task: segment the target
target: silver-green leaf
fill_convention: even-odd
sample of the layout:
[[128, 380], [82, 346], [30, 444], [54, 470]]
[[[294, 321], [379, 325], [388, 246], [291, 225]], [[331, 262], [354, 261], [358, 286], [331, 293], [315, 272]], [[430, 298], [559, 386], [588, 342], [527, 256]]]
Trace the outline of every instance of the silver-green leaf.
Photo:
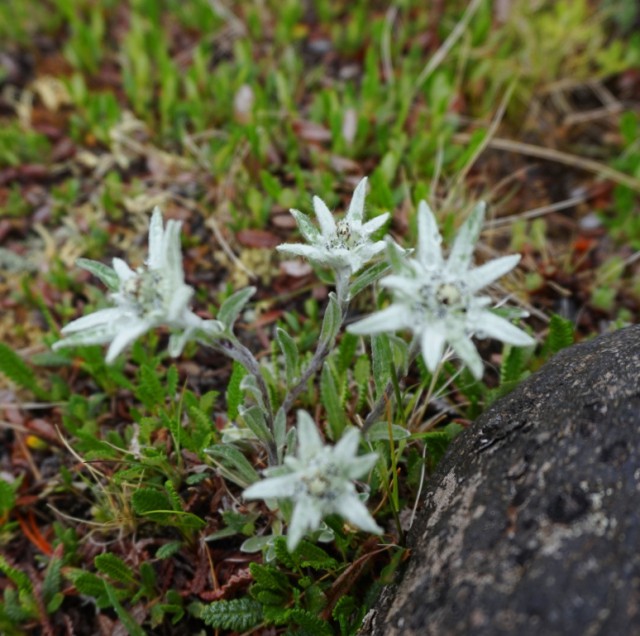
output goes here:
[[248, 428], [255, 434], [257, 438], [265, 442], [270, 443], [274, 441], [272, 433], [270, 432], [264, 417], [264, 412], [262, 408], [254, 405], [248, 408], [240, 408], [240, 415]]
[[120, 281], [114, 269], [100, 262], [83, 258], [79, 258], [76, 262], [77, 265], [89, 272], [101, 280], [107, 287], [110, 291], [115, 292], [119, 290]]
[[329, 302], [325, 311], [321, 328], [320, 341], [326, 344], [331, 344], [337, 335], [342, 323], [343, 318], [341, 309], [334, 293], [333, 292], [329, 294]]
[[299, 358], [298, 349], [294, 339], [283, 329], [279, 328], [276, 331], [276, 336], [277, 342], [283, 354], [285, 363], [285, 372], [288, 385], [292, 386], [299, 374]]
[[227, 329], [231, 330], [240, 313], [256, 290], [256, 288], [251, 286], [238, 291], [233, 294], [223, 302], [218, 312], [217, 319], [224, 324]]

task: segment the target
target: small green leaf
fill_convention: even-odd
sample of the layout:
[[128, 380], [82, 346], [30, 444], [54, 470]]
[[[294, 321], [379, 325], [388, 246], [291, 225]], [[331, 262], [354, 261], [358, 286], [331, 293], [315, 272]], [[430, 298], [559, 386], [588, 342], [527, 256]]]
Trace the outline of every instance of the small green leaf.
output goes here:
[[170, 541], [162, 546], [156, 551], [156, 558], [161, 559], [166, 559], [174, 555], [179, 552], [182, 547], [182, 541]]
[[206, 541], [216, 541], [233, 536], [238, 534], [237, 530], [231, 527], [225, 527], [208, 535], [203, 539]]
[[265, 407], [263, 394], [259, 387], [255, 376], [251, 374], [247, 374], [241, 379], [240, 386], [241, 390], [249, 394], [254, 399], [257, 404], [263, 408]]
[[286, 426], [286, 415], [282, 409], [279, 409], [274, 419], [274, 437], [277, 450], [278, 460], [281, 464], [286, 442], [286, 437], [287, 433]]
[[130, 636], [145, 636], [145, 632], [138, 624], [132, 616], [124, 608], [118, 599], [114, 588], [110, 584], [103, 580], [103, 584], [109, 601], [115, 612]]
[[523, 371], [525, 360], [525, 350], [521, 347], [510, 347], [507, 354], [504, 358], [500, 368], [500, 385], [508, 385], [517, 382], [520, 378]]
[[210, 413], [215, 404], [217, 399], [219, 395], [219, 391], [211, 390], [203, 394], [200, 398], [199, 407], [202, 411], [206, 413]]
[[78, 592], [83, 595], [97, 599], [105, 594], [105, 590], [103, 580], [92, 572], [77, 570], [66, 575], [71, 579]]
[[245, 488], [259, 479], [259, 475], [243, 454], [235, 447], [230, 444], [219, 444], [209, 448], [204, 451], [217, 461], [219, 468], [225, 477], [229, 479], [241, 487]]
[[250, 630], [260, 624], [263, 619], [261, 603], [250, 598], [244, 597], [239, 599], [215, 601], [204, 608], [201, 613], [200, 618], [209, 626], [216, 630], [224, 630], [227, 632], [245, 632]]
[[390, 371], [393, 360], [389, 339], [385, 333], [371, 336], [372, 359], [373, 375], [376, 391], [376, 399], [379, 399], [384, 393], [386, 387], [391, 378]]
[[246, 553], [256, 553], [262, 550], [272, 541], [273, 537], [269, 535], [263, 535], [261, 536], [257, 536], [251, 537], [247, 539], [242, 543], [240, 547], [240, 551]]
[[0, 517], [13, 509], [16, 501], [16, 486], [0, 478]]
[[157, 369], [145, 364], [139, 368], [139, 384], [135, 391], [136, 396], [148, 409], [152, 409], [164, 404], [166, 393], [165, 386], [159, 376]]
[[361, 355], [356, 361], [353, 372], [354, 379], [357, 384], [358, 395], [356, 405], [356, 411], [359, 411], [364, 405], [368, 396], [369, 382], [371, 378], [371, 365], [369, 359], [366, 355]]
[[562, 349], [571, 345], [574, 341], [574, 327], [571, 321], [556, 314], [551, 316], [546, 344], [551, 353], [556, 353]]
[[391, 441], [391, 437], [395, 441], [405, 439], [411, 436], [411, 432], [401, 426], [394, 424], [391, 425], [391, 431], [390, 433], [388, 421], [377, 421], [371, 426], [366, 435], [367, 440], [372, 441]]
[[132, 497], [132, 505], [136, 514], [143, 515], [150, 512], [165, 511], [172, 511], [173, 507], [167, 496], [155, 488], [144, 487], [134, 490]]
[[239, 408], [243, 401], [244, 396], [241, 387], [241, 383], [247, 372], [243, 365], [236, 361], [233, 361], [232, 372], [227, 387], [226, 395], [227, 405], [227, 414], [229, 421], [234, 421], [238, 416]]
[[164, 484], [166, 492], [168, 493], [173, 509], [177, 511], [183, 511], [183, 506], [182, 501], [173, 484], [172, 480], [166, 480]]
[[120, 558], [112, 553], [106, 552], [95, 557], [94, 562], [97, 569], [108, 576], [115, 581], [129, 585], [136, 583], [132, 569]]
[[155, 570], [152, 564], [148, 561], [144, 561], [139, 565], [140, 588], [138, 594], [141, 596], [151, 596], [156, 594], [155, 588], [157, 583], [157, 578]]
[[247, 287], [233, 294], [223, 302], [218, 312], [217, 319], [223, 323], [227, 329], [232, 330], [234, 324], [240, 313], [251, 297], [256, 292], [256, 287]]
[[166, 380], [166, 387], [165, 392], [167, 396], [171, 397], [176, 395], [179, 378], [179, 374], [176, 365], [172, 364], [167, 371]]
[[290, 585], [287, 576], [275, 566], [266, 564], [250, 563], [249, 568], [255, 583], [266, 589], [279, 593], [286, 593], [290, 589]]
[[[132, 500], [132, 505], [136, 514], [143, 516], [162, 524], [169, 525], [185, 530], [188, 529], [199, 529], [203, 527], [206, 522], [196, 515], [176, 508], [182, 505], [175, 491], [170, 498], [163, 493], [152, 488], [140, 488], [133, 493]], [[165, 482], [165, 488], [168, 482]]]
[[370, 266], [364, 270], [354, 281], [349, 288], [349, 299], [353, 298], [358, 294], [383, 276], [390, 269], [389, 264], [383, 261]]
[[299, 374], [299, 357], [297, 345], [294, 340], [285, 330], [278, 328], [276, 331], [276, 338], [279, 346], [283, 354], [285, 362], [285, 372], [288, 385], [292, 386]]
[[277, 536], [273, 542], [273, 547], [274, 553], [278, 562], [287, 568], [294, 571], [300, 569], [300, 565], [295, 557], [295, 549], [293, 554], [288, 550], [286, 539], [284, 536]]
[[255, 405], [249, 408], [244, 408], [240, 410], [240, 415], [243, 421], [250, 430], [255, 434], [257, 438], [265, 442], [269, 443], [273, 441], [273, 437], [267, 426], [264, 415], [264, 410]]
[[211, 418], [198, 407], [192, 405], [188, 410], [190, 420], [192, 424], [192, 429], [189, 435], [183, 427], [182, 432], [185, 434], [180, 437], [182, 445], [189, 450], [198, 453], [209, 444], [214, 433]]
[[46, 604], [53, 602], [54, 604], [58, 602], [56, 599], [60, 594], [61, 578], [61, 570], [63, 562], [61, 558], [52, 557], [47, 566], [44, 578], [42, 584], [42, 598]]
[[293, 552], [293, 556], [302, 568], [311, 568], [315, 570], [334, 570], [339, 566], [338, 562], [319, 546], [303, 539]]
[[336, 336], [341, 326], [343, 318], [342, 313], [335, 295], [332, 291], [329, 295], [329, 302], [325, 310], [321, 329], [320, 342], [324, 343], [328, 345], [332, 343]]
[[[201, 530], [207, 523], [201, 518], [193, 513], [181, 511], [173, 511], [167, 521], [164, 517], [160, 519], [160, 523], [167, 523], [182, 530]], [[153, 517], [153, 512], [149, 514]]]
[[341, 436], [346, 426], [346, 417], [337, 386], [328, 362], [325, 362], [322, 369], [320, 381], [320, 392], [322, 404], [325, 409], [330, 430], [328, 431], [332, 440], [338, 440]]
[[61, 592], [56, 592], [50, 599], [46, 604], [46, 610], [48, 614], [54, 614], [61, 606], [65, 599], [65, 595]]
[[339, 599], [334, 607], [332, 614], [333, 618], [339, 623], [341, 636], [345, 636], [352, 633], [353, 629], [352, 628], [360, 617], [360, 606], [352, 596], [346, 595]]
[[120, 280], [114, 269], [100, 262], [83, 258], [79, 258], [76, 262], [77, 266], [88, 271], [103, 282], [111, 292], [118, 292], [120, 285]]
[[338, 348], [338, 353], [336, 362], [337, 372], [342, 376], [350, 369], [353, 367], [353, 359], [357, 350], [360, 341], [359, 337], [349, 333], [343, 333]]
[[423, 439], [430, 457], [435, 465], [439, 462], [453, 438], [450, 432], [444, 431], [427, 431], [429, 432], [413, 434], [411, 438], [418, 439]]
[[0, 372], [17, 384], [30, 391], [37, 397], [41, 399], [47, 399], [48, 393], [39, 386], [33, 371], [23, 360], [20, 356], [16, 353], [6, 344], [0, 342]]
[[11, 566], [7, 560], [0, 554], [0, 572], [2, 573], [14, 583], [22, 594], [31, 594], [33, 589], [32, 582], [26, 574], [20, 570]]
[[296, 608], [287, 611], [286, 616], [287, 622], [292, 622], [296, 624], [306, 633], [316, 636], [332, 636], [333, 631], [327, 622], [323, 620], [315, 614], [303, 609]]

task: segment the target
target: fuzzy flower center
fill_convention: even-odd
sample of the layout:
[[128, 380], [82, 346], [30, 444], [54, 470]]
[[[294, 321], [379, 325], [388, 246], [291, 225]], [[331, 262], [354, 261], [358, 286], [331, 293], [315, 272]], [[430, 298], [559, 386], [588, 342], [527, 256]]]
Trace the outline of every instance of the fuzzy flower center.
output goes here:
[[338, 467], [332, 462], [327, 463], [326, 461], [319, 462], [315, 460], [309, 467], [300, 477], [300, 481], [297, 486], [297, 492], [300, 497], [310, 497], [321, 500], [330, 501], [336, 498], [339, 494], [337, 486], [340, 480], [335, 478], [339, 476]]
[[336, 222], [336, 235], [330, 239], [328, 246], [333, 249], [340, 248], [348, 249], [356, 247], [362, 243], [362, 239], [359, 235], [355, 234], [347, 221], [343, 219]]
[[451, 283], [443, 283], [436, 289], [435, 296], [436, 300], [441, 304], [451, 307], [459, 304], [462, 299], [462, 293], [458, 286]]
[[143, 270], [138, 272], [136, 276], [129, 279], [122, 286], [122, 293], [127, 302], [131, 304], [139, 315], [143, 315], [162, 308], [164, 303], [163, 297], [161, 293], [161, 286], [162, 278], [159, 272], [148, 270]]
[[467, 309], [468, 296], [463, 282], [446, 282], [441, 280], [431, 282], [422, 286], [419, 290], [417, 298], [414, 305], [414, 310], [424, 316], [425, 313], [442, 320], [453, 313], [464, 313]]

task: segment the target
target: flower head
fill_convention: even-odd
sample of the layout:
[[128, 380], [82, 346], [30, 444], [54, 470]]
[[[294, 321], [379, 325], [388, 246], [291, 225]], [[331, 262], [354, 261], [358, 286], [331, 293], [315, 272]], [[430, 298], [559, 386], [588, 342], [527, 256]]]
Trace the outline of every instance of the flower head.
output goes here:
[[344, 218], [336, 222], [326, 204], [317, 196], [313, 197], [314, 211], [320, 227], [319, 231], [306, 215], [295, 209], [290, 210], [295, 219], [300, 231], [309, 244], [283, 244], [277, 247], [279, 251], [298, 256], [302, 256], [320, 264], [350, 274], [356, 273], [375, 256], [385, 249], [385, 241], [371, 241], [371, 235], [383, 226], [389, 217], [389, 213], [384, 213], [367, 222], [363, 223], [367, 177], [360, 181], [355, 190], [348, 210]]
[[179, 355], [187, 341], [201, 332], [218, 333], [222, 327], [216, 320], [205, 321], [192, 312], [189, 307], [194, 290], [185, 284], [180, 243], [180, 222], [170, 219], [164, 229], [160, 208], [155, 208], [150, 222], [149, 233], [149, 254], [146, 265], [134, 271], [121, 259], [113, 258], [113, 268], [81, 258], [78, 264], [99, 277], [110, 290], [110, 299], [116, 303], [114, 307], [100, 310], [71, 322], [62, 329], [64, 339], [54, 344], [54, 349], [78, 345], [111, 343], [105, 360], [110, 363], [130, 344], [146, 332], [159, 326], [168, 326], [182, 333], [172, 335], [169, 345], [171, 355]]
[[264, 499], [279, 498], [292, 499], [294, 508], [288, 532], [287, 543], [289, 550], [293, 550], [305, 534], [318, 528], [323, 517], [336, 512], [349, 522], [363, 530], [374, 533], [382, 532], [358, 496], [352, 480], [363, 477], [377, 461], [377, 453], [372, 453], [358, 457], [359, 431], [355, 429], [348, 430], [334, 447], [323, 444], [313, 420], [306, 411], [298, 411], [297, 425], [298, 443], [297, 456], [286, 456], [284, 466], [266, 470], [265, 474], [276, 474], [252, 485], [244, 491], [243, 496], [248, 499], [260, 498]]
[[521, 258], [517, 254], [494, 259], [476, 268], [472, 268], [472, 255], [483, 224], [485, 209], [484, 203], [478, 204], [455, 238], [447, 259], [443, 257], [441, 246], [442, 239], [434, 216], [426, 203], [421, 200], [418, 210], [418, 243], [414, 259], [408, 259], [402, 270], [381, 280], [381, 284], [393, 292], [393, 301], [390, 306], [349, 326], [348, 331], [357, 334], [372, 334], [409, 328], [420, 340], [422, 354], [429, 370], [433, 372], [443, 357], [445, 344], [449, 344], [477, 379], [484, 373], [482, 361], [471, 339], [474, 335], [480, 338], [491, 337], [513, 345], [526, 346], [536, 343], [531, 337], [507, 320], [495, 314], [489, 307], [493, 303], [489, 296], [476, 296], [477, 292], [513, 269]]

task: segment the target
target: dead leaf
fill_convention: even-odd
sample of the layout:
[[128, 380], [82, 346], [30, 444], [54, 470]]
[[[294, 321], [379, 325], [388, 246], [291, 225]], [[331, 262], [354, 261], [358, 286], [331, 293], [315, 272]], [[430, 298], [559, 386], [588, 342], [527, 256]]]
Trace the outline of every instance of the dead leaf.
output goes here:
[[273, 248], [282, 243], [282, 240], [275, 234], [266, 230], [252, 229], [244, 229], [239, 231], [236, 235], [238, 241], [243, 247], [262, 248]]

